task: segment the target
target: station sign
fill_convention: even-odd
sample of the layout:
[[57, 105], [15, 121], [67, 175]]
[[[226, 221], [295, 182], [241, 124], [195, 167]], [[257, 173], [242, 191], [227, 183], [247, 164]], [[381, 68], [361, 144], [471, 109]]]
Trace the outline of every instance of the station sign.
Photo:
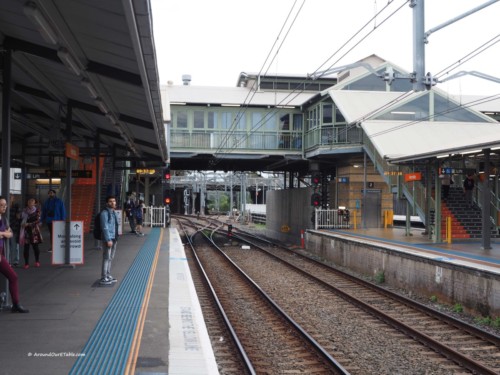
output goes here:
[[[46, 170], [45, 173], [44, 177], [37, 177], [40, 178], [65, 178], [66, 176], [66, 171], [64, 170]], [[74, 178], [92, 178], [92, 171], [90, 170], [72, 170], [71, 174], [73, 179]]]
[[409, 173], [404, 175], [405, 182], [420, 181], [422, 178], [421, 172], [415, 172], [413, 173]]
[[445, 168], [439, 168], [439, 174], [449, 175], [456, 174], [465, 174], [465, 170], [461, 168], [453, 168], [447, 167]]

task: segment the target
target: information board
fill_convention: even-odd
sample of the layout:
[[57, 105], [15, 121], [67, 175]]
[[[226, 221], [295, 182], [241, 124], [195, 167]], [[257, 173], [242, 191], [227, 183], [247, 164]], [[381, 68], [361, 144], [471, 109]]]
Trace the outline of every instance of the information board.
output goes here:
[[[69, 264], [83, 265], [84, 261], [84, 242], [83, 221], [71, 221], [70, 228], [70, 255]], [[65, 250], [66, 246], [65, 221], [53, 221], [52, 230], [53, 230], [52, 243], [52, 264], [55, 265], [65, 264]]]

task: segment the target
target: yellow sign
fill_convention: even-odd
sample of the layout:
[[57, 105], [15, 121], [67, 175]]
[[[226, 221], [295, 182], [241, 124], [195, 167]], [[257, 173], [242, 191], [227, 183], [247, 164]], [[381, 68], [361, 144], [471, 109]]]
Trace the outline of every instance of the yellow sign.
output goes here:
[[291, 228], [287, 225], [282, 225], [281, 228], [281, 232], [286, 233], [288, 233], [289, 232]]
[[136, 174], [149, 175], [153, 175], [157, 172], [156, 171], [155, 169], [137, 169], [136, 172]]

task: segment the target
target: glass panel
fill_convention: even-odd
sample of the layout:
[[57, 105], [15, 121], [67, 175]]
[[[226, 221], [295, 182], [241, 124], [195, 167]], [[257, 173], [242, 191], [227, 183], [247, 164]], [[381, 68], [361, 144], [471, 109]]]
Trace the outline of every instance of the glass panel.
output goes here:
[[254, 112], [256, 113], [252, 113], [251, 120], [251, 130], [253, 130], [260, 129], [262, 124], [262, 113], [258, 112]]
[[207, 121], [207, 128], [210, 129], [214, 129], [217, 122], [217, 114], [214, 112], [208, 112]]
[[350, 90], [371, 91], [386, 91], [386, 82], [379, 77], [373, 74], [367, 76], [356, 81], [351, 83], [343, 88], [343, 90]]
[[202, 111], [194, 111], [194, 120], [193, 127], [196, 129], [203, 129], [204, 127], [204, 112]]
[[287, 131], [290, 130], [290, 116], [291, 115], [288, 114], [280, 116], [280, 122], [279, 129]]
[[302, 114], [293, 114], [293, 130], [302, 130], [303, 116]]
[[183, 111], [179, 111], [181, 112], [177, 112], [177, 128], [187, 128], [187, 112]]
[[445, 121], [468, 122], [487, 122], [487, 121], [474, 113], [468, 110], [461, 107], [455, 103], [439, 95], [434, 94], [434, 98], [435, 114], [434, 121]]
[[240, 112], [235, 116], [237, 116], [236, 119], [237, 122], [236, 129], [241, 130], [246, 130], [246, 120], [245, 113], [241, 112]]
[[332, 104], [323, 104], [323, 124], [331, 124], [332, 122], [332, 112], [333, 108]]
[[338, 108], [338, 107], [335, 106], [335, 122], [336, 124], [341, 123], [345, 123], [346, 121], [344, 117]]
[[232, 124], [232, 116], [230, 112], [224, 112], [222, 113], [221, 114], [221, 129], [230, 129]]
[[276, 131], [277, 129], [277, 118], [276, 114], [272, 114], [268, 113], [267, 116], [265, 116], [263, 120], [264, 122], [264, 126], [260, 128], [260, 130], [267, 131]]
[[393, 109], [389, 112], [376, 117], [376, 119], [389, 120], [409, 121], [418, 120], [424, 120], [428, 119], [429, 115], [429, 93], [420, 97], [414, 100], [399, 107]]

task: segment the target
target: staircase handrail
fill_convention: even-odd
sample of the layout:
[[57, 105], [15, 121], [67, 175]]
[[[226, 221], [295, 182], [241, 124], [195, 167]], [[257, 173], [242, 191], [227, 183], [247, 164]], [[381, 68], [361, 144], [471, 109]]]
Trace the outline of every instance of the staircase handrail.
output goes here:
[[[500, 198], [492, 190], [490, 193], [490, 219], [491, 223], [500, 228], [499, 218], [500, 206]], [[483, 187], [481, 182], [477, 186], [477, 200], [476, 202], [479, 207], [482, 208], [482, 201]]]
[[[398, 166], [390, 164], [380, 155], [369, 138], [364, 134], [364, 147], [365, 151], [372, 161], [384, 180], [391, 188], [395, 188], [401, 197], [405, 197], [413, 208], [414, 214], [418, 215], [424, 224], [426, 224], [425, 205], [426, 194], [425, 193], [425, 187], [421, 181], [417, 181], [405, 183], [401, 177], [406, 173], [410, 173], [413, 171], [407, 166]], [[433, 208], [434, 201], [431, 196], [429, 204]], [[411, 183], [413, 186], [409, 187]]]

